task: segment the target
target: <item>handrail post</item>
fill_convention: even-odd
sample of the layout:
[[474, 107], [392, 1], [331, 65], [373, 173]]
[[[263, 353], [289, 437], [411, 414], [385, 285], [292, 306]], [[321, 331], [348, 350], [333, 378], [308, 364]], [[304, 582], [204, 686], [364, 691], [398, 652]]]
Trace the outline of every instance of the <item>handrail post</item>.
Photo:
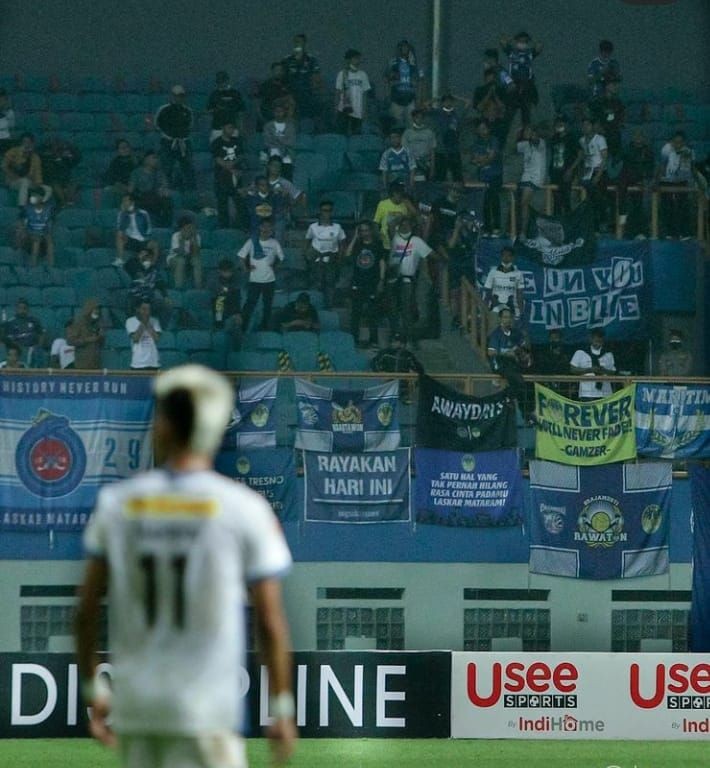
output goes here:
[[659, 190], [653, 190], [651, 197], [651, 238], [657, 239], [659, 235]]

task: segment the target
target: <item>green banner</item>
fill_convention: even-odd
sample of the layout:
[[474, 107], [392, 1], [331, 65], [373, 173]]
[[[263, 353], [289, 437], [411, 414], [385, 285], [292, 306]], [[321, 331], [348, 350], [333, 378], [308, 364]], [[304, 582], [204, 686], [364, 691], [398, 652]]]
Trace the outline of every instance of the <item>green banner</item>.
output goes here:
[[633, 384], [607, 397], [591, 401], [572, 401], [539, 384], [535, 384], [536, 442], [536, 458], [572, 465], [598, 465], [636, 458], [635, 414], [634, 410], [635, 388]]

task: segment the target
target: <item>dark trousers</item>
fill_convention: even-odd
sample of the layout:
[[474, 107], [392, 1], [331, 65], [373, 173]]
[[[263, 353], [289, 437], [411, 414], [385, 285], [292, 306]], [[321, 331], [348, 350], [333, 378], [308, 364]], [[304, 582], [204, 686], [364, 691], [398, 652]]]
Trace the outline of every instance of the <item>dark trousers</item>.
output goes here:
[[[660, 198], [660, 205], [659, 210], [662, 235], [672, 237], [690, 236], [690, 209], [692, 197], [684, 192], [677, 193], [661, 193]], [[687, 184], [675, 182], [671, 183], [661, 182], [660, 186], [687, 186]]]
[[554, 214], [561, 215], [571, 212], [571, 180], [565, 180], [564, 171], [552, 171], [550, 174], [550, 182], [559, 188], [553, 192], [553, 196]]
[[[324, 297], [324, 304], [326, 309], [332, 308], [335, 289], [338, 273], [338, 266], [334, 260], [337, 254], [331, 254], [329, 262], [324, 262], [322, 258], [316, 259], [309, 265], [309, 282], [310, 286], [322, 292]], [[311, 255], [315, 252], [311, 250]]]
[[246, 211], [243, 199], [238, 193], [238, 188], [232, 185], [219, 185], [215, 184], [215, 195], [217, 204], [218, 222], [220, 228], [227, 228], [231, 226], [230, 209], [230, 199], [233, 200], [237, 227], [244, 227], [246, 214]]
[[597, 232], [607, 221], [607, 209], [608, 205], [607, 192], [607, 176], [603, 174], [597, 183], [592, 183], [591, 180], [581, 182], [587, 191], [588, 200], [591, 206], [594, 218], [594, 225]]
[[446, 181], [449, 170], [451, 173], [451, 179], [454, 181], [463, 181], [461, 154], [458, 152], [436, 153], [436, 181]]
[[414, 339], [415, 311], [414, 301], [415, 297], [416, 278], [401, 278], [395, 283], [390, 283], [387, 287], [389, 292], [388, 303], [388, 316], [391, 333], [399, 332], [403, 335], [405, 343]]
[[166, 176], [170, 187], [174, 189], [185, 189], [190, 190], [195, 189], [195, 176], [192, 161], [192, 148], [190, 140], [186, 140], [183, 145], [178, 145], [170, 139], [161, 139], [160, 157], [162, 169]]
[[351, 290], [351, 318], [350, 322], [351, 332], [356, 343], [358, 343], [360, 335], [361, 320], [366, 319], [369, 327], [369, 343], [373, 344], [378, 342], [378, 319], [375, 293], [361, 290], [357, 286], [353, 286]]
[[275, 287], [275, 282], [267, 283], [249, 283], [247, 290], [247, 298], [242, 311], [243, 329], [245, 333], [249, 331], [249, 323], [260, 296], [262, 299], [262, 317], [261, 330], [268, 330], [270, 326], [272, 306]]
[[354, 135], [360, 135], [362, 132], [362, 127], [363, 123], [362, 119], [338, 110], [336, 114], [336, 131], [347, 136]]
[[502, 186], [502, 180], [498, 179], [493, 181], [489, 181], [485, 190], [483, 200], [483, 214], [484, 228], [489, 232], [492, 230], [499, 230], [501, 227], [501, 211], [500, 194]]

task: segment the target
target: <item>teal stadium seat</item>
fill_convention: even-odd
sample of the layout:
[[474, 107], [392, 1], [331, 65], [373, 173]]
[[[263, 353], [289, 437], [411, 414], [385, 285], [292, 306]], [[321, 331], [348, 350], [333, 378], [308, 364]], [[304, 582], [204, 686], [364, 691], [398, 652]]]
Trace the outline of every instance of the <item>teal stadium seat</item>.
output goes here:
[[64, 112], [59, 115], [59, 126], [62, 131], [71, 131], [75, 132], [82, 131], [93, 131], [95, 127], [94, 115], [90, 113], [76, 112]]
[[6, 290], [6, 297], [8, 304], [12, 305], [14, 311], [14, 306], [19, 299], [25, 299], [29, 305], [41, 305], [43, 302], [41, 289], [37, 287], [24, 285], [18, 285], [14, 286], [9, 286]]
[[69, 229], [82, 228], [93, 226], [95, 219], [93, 210], [80, 208], [71, 206], [61, 209], [56, 217], [56, 223]]
[[129, 349], [131, 344], [129, 336], [125, 329], [126, 328], [112, 328], [105, 331], [105, 345], [107, 349]]
[[52, 286], [42, 289], [42, 296], [44, 304], [51, 307], [60, 306], [74, 306], [77, 302], [76, 295], [73, 287], [67, 287]]
[[70, 93], [50, 93], [47, 98], [47, 105], [49, 110], [53, 112], [73, 112], [79, 110], [79, 101], [77, 95]]
[[111, 93], [84, 93], [79, 96], [78, 109], [83, 112], [93, 113], [102, 112], [112, 112], [117, 110], [117, 101]]
[[284, 340], [281, 333], [270, 331], [256, 331], [246, 335], [243, 346], [245, 350], [257, 350], [261, 351], [276, 350], [281, 350], [284, 346]]
[[202, 330], [181, 330], [176, 333], [177, 348], [185, 352], [190, 353], [198, 351], [208, 351], [212, 349], [212, 337], [210, 331]]

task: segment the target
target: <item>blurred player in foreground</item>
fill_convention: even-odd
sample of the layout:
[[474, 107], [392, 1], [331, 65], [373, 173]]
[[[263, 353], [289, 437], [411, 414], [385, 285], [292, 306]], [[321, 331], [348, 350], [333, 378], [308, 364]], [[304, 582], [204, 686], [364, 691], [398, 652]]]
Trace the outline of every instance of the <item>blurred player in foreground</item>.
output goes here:
[[[212, 471], [212, 463], [233, 408], [233, 389], [225, 378], [202, 366], [186, 365], [160, 374], [155, 382], [154, 442], [159, 468], [103, 488], [83, 538], [89, 558], [77, 616], [78, 661], [84, 699], [91, 708], [90, 731], [101, 743], [118, 746], [125, 768], [246, 768], [245, 744], [232, 730], [242, 719], [242, 702], [238, 694], [239, 664], [245, 661], [245, 624], [243, 607], [248, 586], [271, 684], [270, 713], [274, 721], [268, 732], [277, 762], [289, 758], [296, 741], [289, 633], [282, 605], [279, 577], [290, 567], [291, 557], [278, 522], [268, 504], [259, 494]], [[108, 595], [113, 694], [95, 670], [100, 602], [108, 587]]]

